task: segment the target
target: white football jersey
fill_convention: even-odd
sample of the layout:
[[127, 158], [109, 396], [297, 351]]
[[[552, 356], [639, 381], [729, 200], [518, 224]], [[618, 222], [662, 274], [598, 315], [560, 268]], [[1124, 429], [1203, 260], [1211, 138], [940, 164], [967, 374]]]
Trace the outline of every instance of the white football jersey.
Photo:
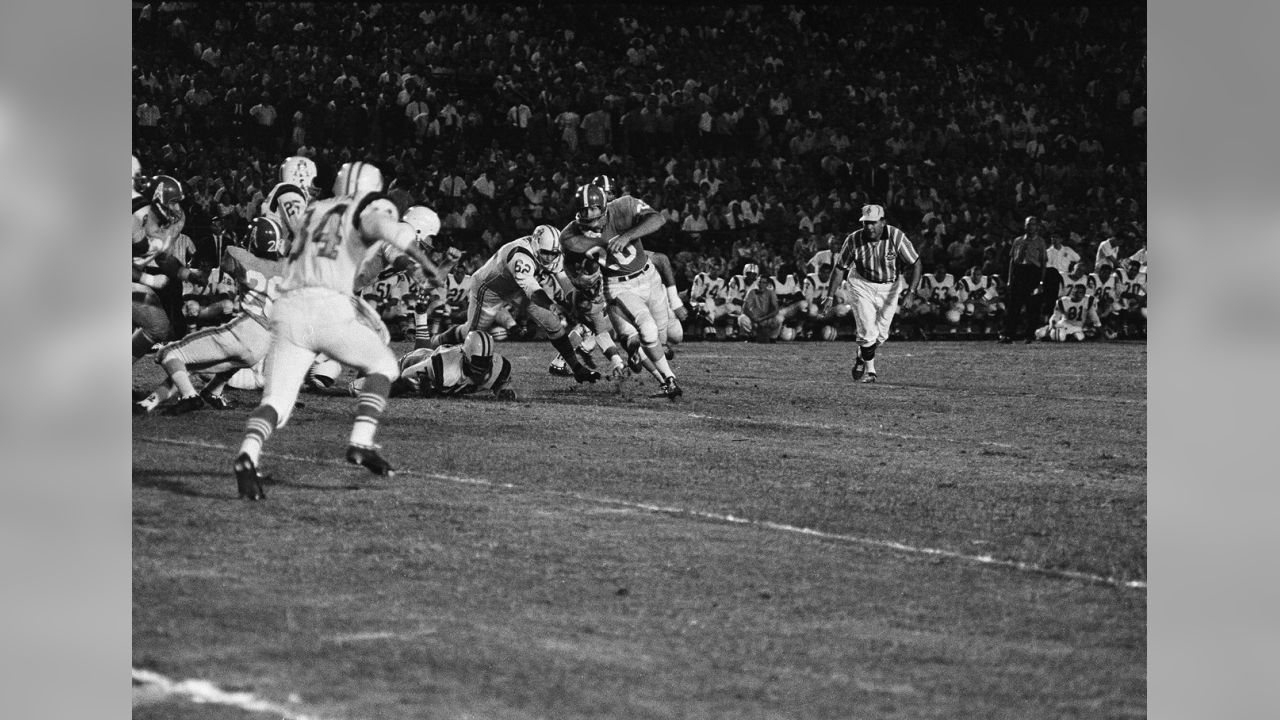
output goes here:
[[960, 283], [960, 292], [963, 301], [976, 301], [988, 298], [991, 287], [990, 279], [984, 275], [980, 279], [975, 281], [971, 276], [966, 275], [961, 278]]
[[399, 213], [394, 204], [381, 193], [363, 193], [356, 196], [343, 196], [316, 202], [304, 212], [300, 235], [291, 249], [281, 291], [286, 292], [307, 287], [327, 288], [347, 295], [353, 292], [357, 274], [369, 253], [378, 241], [367, 238], [360, 226], [360, 216], [367, 211], [386, 214], [394, 219], [399, 219]]
[[829, 280], [822, 280], [817, 271], [806, 275], [802, 283], [802, 292], [806, 300], [812, 303], [820, 300], [825, 297], [828, 291], [830, 282]]
[[957, 295], [954, 277], [948, 272], [942, 279], [938, 279], [934, 274], [923, 275], [920, 285], [920, 293], [925, 297], [935, 302], [946, 303]]
[[429, 348], [415, 349], [400, 359], [401, 378], [411, 383], [421, 393], [428, 396], [456, 396], [470, 394], [482, 389], [499, 389], [507, 385], [510, 380], [512, 367], [509, 361], [497, 352], [492, 355], [492, 370], [476, 382], [466, 375], [463, 365], [463, 345], [453, 345], [433, 349]]
[[[303, 215], [309, 201], [305, 192], [296, 185], [289, 183], [280, 183], [273, 187], [264, 200], [261, 207], [261, 215], [275, 220], [289, 232], [289, 242], [300, 233]], [[284, 252], [288, 253], [288, 241]]]

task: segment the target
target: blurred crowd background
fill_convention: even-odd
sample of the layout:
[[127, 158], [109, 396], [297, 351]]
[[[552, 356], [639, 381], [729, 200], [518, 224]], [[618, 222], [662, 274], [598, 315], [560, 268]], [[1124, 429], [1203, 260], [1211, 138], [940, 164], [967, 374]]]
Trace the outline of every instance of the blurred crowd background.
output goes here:
[[856, 228], [863, 203], [885, 205], [889, 223], [908, 232], [928, 272], [1006, 274], [1009, 246], [1031, 214], [1082, 256], [1082, 271], [1093, 271], [1098, 246], [1106, 241], [1126, 258], [1146, 249], [1146, 31], [1144, 6], [1095, 7], [851, 6], [753, 5], [456, 5], [305, 3], [212, 4], [135, 2], [133, 58], [134, 151], [149, 174], [168, 173], [184, 182], [193, 265], [213, 266], [223, 245], [242, 241], [285, 156], [301, 153], [317, 161], [323, 189], [340, 163], [352, 159], [373, 160], [399, 186], [439, 212], [448, 244], [463, 249], [466, 268], [478, 267], [491, 250], [542, 223], [567, 224], [574, 190], [600, 173], [662, 212], [670, 222], [645, 245], [670, 255], [683, 291], [698, 271], [728, 278], [750, 261], [776, 277], [810, 272], [809, 260]]

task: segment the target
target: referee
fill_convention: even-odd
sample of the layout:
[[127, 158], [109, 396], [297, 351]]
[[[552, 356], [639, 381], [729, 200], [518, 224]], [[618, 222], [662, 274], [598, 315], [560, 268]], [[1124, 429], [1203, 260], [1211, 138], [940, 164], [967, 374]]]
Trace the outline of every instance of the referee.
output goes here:
[[1040, 321], [1040, 303], [1047, 260], [1047, 249], [1038, 218], [1029, 215], [1024, 221], [1025, 233], [1014, 240], [1011, 246], [1004, 333], [999, 339], [999, 343], [1010, 344], [1019, 336], [1028, 344], [1034, 342], [1034, 332]]
[[852, 369], [852, 377], [865, 383], [875, 382], [877, 376], [874, 363], [876, 349], [888, 338], [890, 326], [901, 295], [899, 267], [910, 264], [912, 273], [908, 291], [915, 295], [921, 279], [922, 264], [912, 244], [900, 229], [885, 223], [883, 206], [878, 205], [864, 205], [860, 220], [863, 227], [847, 236], [835, 261], [835, 267], [827, 290], [827, 299], [833, 303], [843, 280], [848, 280], [851, 292], [851, 303], [856, 322], [856, 341], [859, 346], [859, 354]]

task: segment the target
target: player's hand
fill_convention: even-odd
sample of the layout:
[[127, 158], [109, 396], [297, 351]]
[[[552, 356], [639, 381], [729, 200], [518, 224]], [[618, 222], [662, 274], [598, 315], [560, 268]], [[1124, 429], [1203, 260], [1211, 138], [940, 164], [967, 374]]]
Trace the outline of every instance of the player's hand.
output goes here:
[[197, 317], [201, 309], [200, 304], [194, 300], [188, 300], [184, 302], [183, 308], [183, 312], [186, 317], [191, 318]]
[[689, 312], [687, 308], [683, 306], [675, 309], [674, 312], [678, 320], [682, 322], [688, 318]]
[[618, 381], [624, 379], [627, 375], [627, 370], [625, 365], [618, 361], [610, 370], [608, 374], [608, 379], [611, 381]]
[[624, 238], [621, 234], [614, 237], [608, 241], [607, 246], [610, 253], [617, 254], [621, 253], [629, 244], [629, 240]]

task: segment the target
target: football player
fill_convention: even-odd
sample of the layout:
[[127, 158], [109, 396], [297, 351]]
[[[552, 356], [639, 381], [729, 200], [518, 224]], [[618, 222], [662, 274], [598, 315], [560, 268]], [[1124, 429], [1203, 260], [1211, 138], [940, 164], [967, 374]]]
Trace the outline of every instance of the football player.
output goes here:
[[[454, 397], [473, 394], [480, 390], [491, 390], [494, 396], [503, 400], [517, 400], [517, 394], [511, 386], [512, 365], [509, 360], [494, 351], [494, 341], [487, 332], [474, 330], [469, 332], [461, 345], [443, 346], [436, 348], [417, 348], [399, 358], [400, 375], [392, 384], [389, 396]], [[358, 396], [364, 387], [364, 378], [358, 378], [350, 384], [351, 394]]]
[[929, 302], [930, 314], [936, 318], [947, 318], [950, 311], [954, 310], [959, 311], [960, 303], [954, 276], [947, 272], [944, 266], [938, 265], [933, 273], [922, 277], [918, 292]]
[[[571, 327], [569, 334], [577, 348], [576, 353], [586, 366], [595, 368], [590, 353], [598, 347], [612, 365], [610, 379], [620, 379], [627, 364], [623, 360], [621, 351], [615, 343], [613, 337], [614, 330], [603, 295], [603, 281], [599, 264], [586, 255], [571, 255], [566, 260], [566, 272], [571, 281], [572, 291], [567, 293], [556, 283], [548, 282], [548, 291], [553, 293]], [[572, 372], [564, 356], [558, 355], [550, 363], [549, 372], [554, 375], [571, 376]]]
[[1035, 333], [1037, 339], [1064, 342], [1068, 340], [1082, 341], [1101, 325], [1101, 321], [1096, 311], [1096, 302], [1094, 297], [1088, 295], [1084, 284], [1072, 284], [1068, 295], [1058, 299], [1048, 325], [1038, 329]]
[[[237, 283], [240, 312], [228, 323], [192, 333], [179, 341], [162, 346], [157, 354], [157, 362], [169, 376], [150, 396], [135, 404], [135, 414], [150, 413], [177, 393], [179, 399], [166, 413], [173, 415], [184, 414], [208, 406], [218, 409], [226, 409], [231, 406], [222, 393], [227, 383], [238, 370], [252, 368], [265, 358], [270, 345], [268, 313], [277, 295], [283, 272], [282, 249], [287, 242], [288, 233], [275, 219], [260, 217], [255, 219], [249, 250], [234, 245], [225, 248], [220, 270]], [[214, 373], [215, 377], [197, 394], [190, 376], [192, 372]]]
[[429, 347], [457, 344], [472, 330], [487, 331], [496, 324], [499, 313], [509, 304], [517, 314], [528, 315], [545, 331], [552, 345], [568, 360], [577, 382], [594, 382], [600, 379], [599, 373], [587, 367], [575, 356], [573, 344], [567, 333], [568, 325], [561, 312], [539, 280], [539, 273], [546, 273], [556, 278], [563, 288], [570, 284], [564, 273], [560, 231], [549, 225], [538, 225], [531, 234], [506, 243], [474, 274], [468, 297], [468, 318], [465, 324], [454, 326], [430, 340]]
[[824, 331], [826, 327], [831, 327], [834, 332], [836, 322], [849, 315], [852, 309], [848, 296], [841, 290], [836, 293], [836, 299], [834, 303], [826, 301], [833, 267], [830, 263], [822, 263], [816, 272], [807, 274], [802, 282], [802, 293], [805, 299], [806, 309], [805, 325], [807, 334], [819, 339], [834, 339], [836, 333]]
[[133, 316], [132, 353], [134, 363], [156, 344], [174, 336], [180, 337], [186, 334], [186, 322], [182, 312], [182, 281], [199, 277], [198, 272], [186, 266], [169, 252], [185, 223], [185, 216], [180, 205], [185, 196], [181, 184], [174, 178], [162, 175], [152, 179], [148, 194], [136, 197], [132, 202], [132, 254]]
[[392, 380], [399, 374], [395, 356], [383, 339], [381, 323], [352, 292], [361, 261], [379, 241], [403, 250], [441, 285], [445, 279], [415, 244], [413, 227], [401, 221], [400, 209], [383, 194], [384, 182], [381, 171], [369, 162], [346, 162], [336, 174], [333, 198], [315, 203], [304, 212], [301, 232], [292, 245], [271, 312], [271, 342], [266, 359], [266, 380], [262, 400], [248, 418], [243, 439], [232, 464], [240, 496], [251, 500], [264, 499], [264, 478], [257, 469], [263, 446], [276, 430], [287, 423], [305, 376], [317, 355], [322, 353], [365, 374], [345, 455], [347, 461], [382, 476], [394, 475], [394, 469], [381, 455], [374, 441]]
[[982, 273], [980, 266], [971, 267], [969, 273], [961, 277], [957, 295], [963, 306], [963, 316], [968, 319], [979, 320], [985, 319], [990, 312], [989, 302], [994, 291], [989, 278]]
[[[626, 195], [610, 200], [600, 188], [594, 185], [587, 185], [577, 189], [575, 218], [565, 227], [561, 239], [567, 252], [591, 256], [603, 269], [603, 285], [610, 312], [615, 313], [635, 329], [643, 352], [654, 365], [653, 374], [659, 381], [667, 398], [673, 400], [683, 394], [665, 355], [660, 333], [669, 323], [669, 307], [666, 295], [654, 292], [656, 272], [643, 247], [643, 238], [659, 230], [667, 221], [642, 200]], [[568, 360], [570, 351], [561, 350]]]
[[[718, 307], [715, 300], [722, 293], [724, 281], [719, 276], [714, 267], [695, 274], [691, 282], [691, 286], [688, 292], [688, 305], [691, 309], [691, 318], [699, 337], [708, 338], [707, 330], [714, 327]], [[713, 331], [709, 337], [714, 337]]]
[[[806, 313], [807, 309], [807, 303], [804, 297], [801, 284], [793, 273], [786, 272], [787, 268], [780, 268], [779, 272], [774, 281], [775, 292], [780, 306], [778, 316], [780, 324], [779, 339], [788, 340], [794, 339], [797, 329]], [[785, 332], [788, 328], [792, 332]]]
[[271, 189], [262, 203], [261, 215], [273, 219], [287, 231], [286, 245], [282, 254], [288, 256], [289, 250], [288, 244], [300, 233], [303, 213], [318, 194], [318, 189], [315, 185], [317, 170], [313, 161], [304, 156], [291, 156], [283, 161], [280, 167], [280, 182]]

